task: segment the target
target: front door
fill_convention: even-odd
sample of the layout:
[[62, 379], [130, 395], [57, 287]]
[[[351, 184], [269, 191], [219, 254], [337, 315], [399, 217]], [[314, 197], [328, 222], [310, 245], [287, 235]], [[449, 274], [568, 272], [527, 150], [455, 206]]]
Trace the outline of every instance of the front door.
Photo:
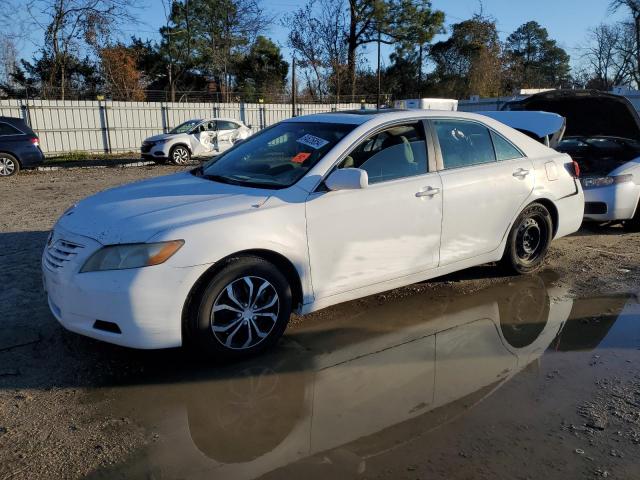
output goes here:
[[442, 208], [441, 181], [437, 172], [428, 172], [425, 136], [422, 122], [397, 125], [373, 133], [348, 154], [337, 168], [361, 168], [369, 174], [369, 184], [365, 189], [336, 191], [322, 191], [311, 194], [306, 204], [308, 239], [312, 280], [316, 298], [321, 298], [433, 268], [438, 265]]
[[511, 222], [533, 190], [534, 178], [532, 162], [505, 138], [477, 122], [453, 119], [432, 120], [433, 129], [437, 136], [442, 160], [440, 173], [443, 191], [443, 214], [440, 265], [447, 265], [493, 251], [499, 246]]

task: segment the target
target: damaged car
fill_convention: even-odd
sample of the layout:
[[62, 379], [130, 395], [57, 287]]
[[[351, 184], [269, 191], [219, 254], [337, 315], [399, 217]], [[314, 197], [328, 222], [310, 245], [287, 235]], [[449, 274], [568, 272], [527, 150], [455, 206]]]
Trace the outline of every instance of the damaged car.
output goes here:
[[239, 141], [248, 138], [251, 134], [251, 129], [240, 120], [222, 118], [214, 119], [195, 119], [189, 120], [179, 125], [167, 133], [150, 137], [145, 140], [141, 147], [141, 155], [143, 159], [151, 160], [161, 163], [168, 161], [177, 165], [183, 165], [188, 163], [192, 157], [210, 157], [226, 151]]
[[533, 95], [523, 100], [507, 104], [503, 109], [513, 111], [540, 111], [556, 113], [566, 118], [566, 128], [563, 139], [554, 147], [560, 152], [569, 154], [578, 164], [585, 197], [585, 220], [602, 222], [621, 221], [626, 228], [632, 231], [640, 231], [640, 117], [630, 101], [624, 97], [593, 90], [556, 90]]
[[418, 110], [390, 110], [340, 112], [294, 117], [267, 128], [197, 168], [104, 191], [77, 203], [61, 216], [50, 235], [42, 257], [43, 280], [51, 312], [65, 328], [90, 337], [133, 348], [167, 348], [187, 345], [222, 358], [238, 358], [272, 347], [285, 330], [292, 312], [306, 314], [337, 304], [490, 262], [498, 262], [510, 272], [528, 274], [541, 268], [552, 240], [577, 232], [583, 218], [584, 197], [579, 183], [569, 169], [572, 159], [495, 120], [471, 113]]

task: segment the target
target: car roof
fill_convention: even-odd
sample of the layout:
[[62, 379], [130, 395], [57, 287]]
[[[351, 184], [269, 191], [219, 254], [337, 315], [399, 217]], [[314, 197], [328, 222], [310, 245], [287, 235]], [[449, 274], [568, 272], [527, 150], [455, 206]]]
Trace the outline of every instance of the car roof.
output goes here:
[[290, 118], [283, 121], [288, 122], [308, 122], [337, 123], [357, 125], [361, 125], [368, 122], [377, 121], [376, 123], [384, 123], [388, 121], [427, 118], [431, 117], [436, 118], [445, 117], [480, 121], [485, 122], [487, 118], [474, 113], [465, 112], [442, 110], [410, 109], [382, 109], [378, 110], [352, 110], [312, 114]]
[[14, 117], [0, 116], [0, 121], [16, 125], [25, 125], [25, 123], [23, 119], [16, 117]]
[[199, 120], [199, 122], [216, 121], [222, 120], [223, 121], [228, 121], [236, 123], [243, 124], [241, 120], [228, 117], [216, 117], [212, 118], [204, 119]]

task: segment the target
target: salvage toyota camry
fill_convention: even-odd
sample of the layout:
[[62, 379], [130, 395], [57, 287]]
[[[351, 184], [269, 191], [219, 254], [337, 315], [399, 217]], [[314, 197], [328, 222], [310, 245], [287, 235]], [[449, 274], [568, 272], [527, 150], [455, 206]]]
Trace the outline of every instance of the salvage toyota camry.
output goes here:
[[383, 110], [319, 114], [288, 119], [260, 132], [195, 170], [113, 188], [83, 200], [63, 214], [50, 235], [41, 260], [50, 310], [66, 329], [98, 339], [135, 348], [159, 348], [190, 345], [220, 357], [240, 357], [272, 346], [283, 333], [292, 312], [304, 314], [338, 303], [496, 260], [519, 274], [539, 269], [552, 239], [577, 231], [582, 220], [584, 199], [571, 159], [488, 117], [457, 112]]

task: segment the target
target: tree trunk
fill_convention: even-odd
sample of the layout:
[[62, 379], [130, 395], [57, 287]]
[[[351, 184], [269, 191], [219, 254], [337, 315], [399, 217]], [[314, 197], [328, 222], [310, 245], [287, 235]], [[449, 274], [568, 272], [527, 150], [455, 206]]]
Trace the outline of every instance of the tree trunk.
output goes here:
[[357, 38], [356, 39], [357, 31], [357, 13], [354, 2], [350, 0], [350, 18], [348, 42], [348, 72], [351, 85], [352, 102], [355, 95], [356, 73], [356, 60]]
[[423, 58], [423, 46], [421, 43], [419, 46], [418, 68], [418, 90], [419, 96], [421, 99], [422, 95], [422, 80]]
[[635, 31], [636, 55], [636, 73], [635, 75], [636, 79], [636, 83], [640, 83], [640, 13], [636, 13], [634, 16]]

